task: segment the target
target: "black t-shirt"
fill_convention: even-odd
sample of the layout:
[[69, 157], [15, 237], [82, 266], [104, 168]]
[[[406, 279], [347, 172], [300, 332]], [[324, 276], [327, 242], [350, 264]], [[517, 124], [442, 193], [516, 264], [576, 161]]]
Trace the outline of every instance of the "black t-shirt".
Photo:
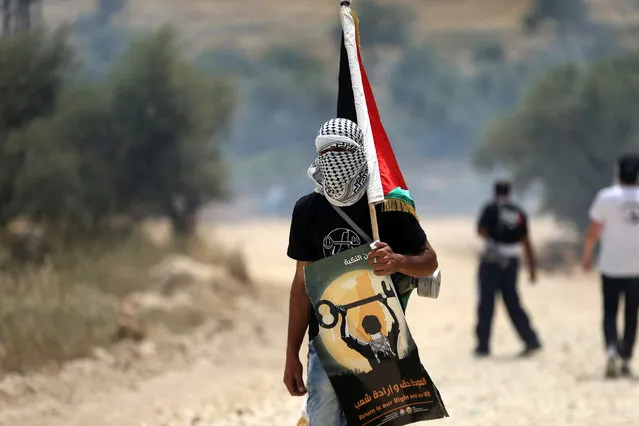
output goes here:
[[500, 243], [510, 244], [519, 243], [528, 233], [528, 221], [526, 213], [517, 205], [509, 201], [500, 203], [493, 201], [486, 204], [481, 213], [479, 220], [478, 225], [486, 230], [490, 239]]
[[[314, 262], [367, 243], [334, 209], [323, 195], [314, 192], [300, 198], [293, 209], [287, 254], [293, 260]], [[380, 240], [388, 244], [394, 252], [407, 255], [419, 253], [425, 246], [427, 239], [426, 235], [416, 218], [409, 213], [396, 211], [382, 211], [381, 205], [376, 205]], [[364, 196], [360, 201], [351, 206], [340, 208], [372, 239], [372, 228], [367, 200]], [[309, 339], [313, 339], [320, 330], [313, 309], [309, 324]]]

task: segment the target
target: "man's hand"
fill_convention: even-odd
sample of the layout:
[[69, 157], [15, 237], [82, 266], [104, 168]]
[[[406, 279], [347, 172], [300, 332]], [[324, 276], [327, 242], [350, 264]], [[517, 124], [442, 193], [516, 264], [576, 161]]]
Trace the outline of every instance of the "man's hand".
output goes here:
[[284, 383], [292, 396], [302, 396], [306, 394], [306, 389], [303, 378], [303, 367], [298, 357], [291, 356], [286, 359], [284, 375]]
[[523, 241], [525, 255], [527, 264], [529, 269], [529, 282], [534, 285], [537, 281], [536, 265], [536, 261], [534, 251], [531, 240], [528, 234], [523, 237], [522, 243]]
[[379, 276], [391, 275], [399, 271], [400, 265], [403, 259], [403, 256], [394, 252], [389, 245], [383, 242], [376, 242], [372, 251], [368, 255], [368, 262], [376, 275]]
[[336, 305], [337, 311], [337, 315], [341, 315], [344, 319], [346, 316], [346, 310], [343, 305]]
[[303, 370], [302, 365], [299, 360], [299, 352], [309, 320], [311, 313], [311, 309], [308, 297], [305, 290], [304, 269], [311, 262], [298, 261], [291, 288], [289, 304], [289, 322], [287, 340], [286, 359], [284, 375], [284, 382], [290, 394], [294, 396], [300, 396], [305, 394], [306, 392], [302, 375]]
[[592, 254], [596, 245], [600, 235], [603, 228], [603, 224], [595, 220], [591, 220], [591, 222], [587, 230], [584, 245], [582, 257], [582, 266], [584, 271], [588, 271], [593, 268]]

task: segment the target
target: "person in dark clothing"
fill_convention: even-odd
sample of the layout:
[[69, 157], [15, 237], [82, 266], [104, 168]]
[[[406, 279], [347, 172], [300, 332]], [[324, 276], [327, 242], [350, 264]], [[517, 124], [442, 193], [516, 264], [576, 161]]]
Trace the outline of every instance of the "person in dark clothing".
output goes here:
[[479, 264], [479, 297], [477, 312], [476, 336], [477, 344], [475, 351], [476, 356], [482, 357], [490, 355], [490, 338], [496, 295], [500, 292], [511, 320], [525, 347], [520, 356], [531, 355], [541, 348], [540, 341], [530, 322], [528, 315], [521, 304], [517, 288], [519, 265], [519, 247], [523, 245], [529, 270], [530, 283], [536, 283], [536, 269], [534, 253], [529, 235], [527, 215], [522, 208], [510, 200], [510, 183], [506, 181], [497, 181], [494, 186], [494, 199], [483, 207], [478, 221], [477, 232], [485, 241]]
[[[284, 383], [291, 396], [307, 396], [306, 406], [310, 424], [344, 426], [346, 418], [312, 341], [319, 334], [319, 324], [316, 313], [305, 289], [304, 268], [311, 263], [366, 244], [364, 237], [335, 210], [340, 208], [366, 235], [371, 235], [372, 227], [366, 191], [369, 179], [363, 133], [354, 121], [342, 118], [328, 120], [319, 130], [315, 143], [318, 156], [307, 172], [316, 185], [315, 191], [298, 198], [292, 211], [287, 255], [296, 262], [289, 298], [289, 316], [284, 375]], [[431, 276], [438, 268], [437, 256], [415, 214], [397, 208], [391, 203], [383, 202], [375, 206], [380, 240], [376, 242], [368, 255], [368, 262], [375, 275], [395, 277], [399, 274], [416, 278]], [[306, 382], [299, 352], [308, 329], [308, 356]]]

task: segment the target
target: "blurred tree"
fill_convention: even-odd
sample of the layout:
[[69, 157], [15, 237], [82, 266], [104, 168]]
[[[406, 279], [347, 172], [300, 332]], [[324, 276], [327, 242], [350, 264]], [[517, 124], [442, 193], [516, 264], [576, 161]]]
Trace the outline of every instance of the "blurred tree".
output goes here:
[[607, 29], [602, 29], [576, 39], [560, 38], [516, 60], [509, 60], [501, 43], [496, 41], [481, 42], [471, 51], [472, 67], [466, 67], [453, 63], [440, 55], [428, 44], [407, 47], [390, 75], [388, 84], [392, 106], [382, 105], [386, 125], [402, 155], [437, 157], [460, 157], [470, 156], [490, 120], [515, 106], [539, 74], [560, 63], [577, 63], [584, 64], [599, 58], [612, 57], [624, 53], [624, 48], [615, 36]]
[[12, 171], [12, 198], [1, 207], [6, 217], [25, 216], [46, 224], [62, 236], [68, 233], [81, 234], [96, 228], [101, 220], [114, 211], [112, 204], [117, 194], [113, 184], [117, 176], [115, 165], [116, 151], [113, 146], [113, 133], [106, 91], [99, 88], [78, 86], [66, 91], [60, 95], [59, 105], [64, 105], [55, 114], [32, 121], [29, 125], [11, 133], [6, 144], [7, 152], [22, 159], [20, 166]]
[[66, 31], [61, 30], [51, 34], [39, 32], [22, 33], [0, 38], [0, 101], [0, 134], [16, 128], [40, 116], [49, 114], [53, 111], [58, 94], [67, 74], [72, 68], [74, 64], [73, 52], [68, 43]]
[[223, 136], [235, 106], [234, 88], [224, 81], [210, 79], [199, 71], [181, 55], [172, 31], [166, 27], [157, 32], [135, 42], [115, 66], [110, 78], [113, 94], [112, 115], [117, 139], [120, 144], [117, 165], [122, 172], [118, 190], [123, 207], [127, 210], [138, 209], [143, 215], [156, 214], [170, 217], [177, 233], [191, 232], [195, 215], [201, 204], [225, 196], [225, 172], [219, 151], [219, 138]]
[[639, 104], [635, 101], [639, 95], [639, 55], [634, 54], [618, 58], [601, 59], [585, 67], [572, 64], [557, 65], [542, 76], [515, 110], [492, 123], [482, 140], [475, 157], [476, 165], [484, 171], [503, 166], [511, 171], [516, 185], [524, 189], [534, 183], [542, 183], [544, 190], [543, 209], [581, 230], [586, 224], [589, 204], [597, 190], [611, 182], [615, 159], [625, 150], [639, 150]]
[[575, 29], [581, 27], [588, 22], [588, 6], [585, 0], [534, 0], [531, 5], [531, 9], [524, 15], [523, 20], [524, 27], [528, 30], [532, 32], [536, 31], [543, 22], [550, 20], [556, 23], [558, 33], [563, 34], [570, 29]]
[[478, 64], [502, 62], [507, 59], [504, 47], [500, 40], [489, 40], [491, 41], [479, 42], [474, 48], [472, 54], [474, 62]]
[[122, 215], [137, 218], [158, 215], [170, 217], [177, 233], [189, 233], [192, 229], [194, 216], [201, 204], [224, 196], [226, 192], [226, 172], [219, 150], [219, 141], [225, 134], [235, 103], [234, 88], [225, 81], [211, 78], [199, 72], [180, 53], [172, 32], [165, 28], [137, 41], [121, 58], [105, 83], [78, 83], [69, 71], [70, 54], [64, 40], [31, 34], [0, 41], [0, 87], [5, 95], [0, 100], [0, 224], [21, 215], [35, 219], [68, 236], [97, 231], [111, 216]]
[[19, 190], [17, 180], [19, 172], [29, 158], [26, 143], [22, 138], [10, 138], [11, 133], [27, 126], [36, 119], [50, 115], [54, 112], [55, 105], [66, 78], [73, 65], [73, 55], [64, 31], [58, 31], [52, 34], [37, 31], [12, 35], [0, 39], [0, 216], [0, 226], [4, 225], [11, 216]]

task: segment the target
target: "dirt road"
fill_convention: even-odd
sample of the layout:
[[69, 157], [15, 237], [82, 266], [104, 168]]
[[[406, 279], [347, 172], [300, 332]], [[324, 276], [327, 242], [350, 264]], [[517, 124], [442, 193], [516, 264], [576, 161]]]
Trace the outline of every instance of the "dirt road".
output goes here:
[[[521, 348], [502, 306], [498, 305], [494, 326], [493, 357], [477, 361], [471, 356], [475, 315], [475, 251], [479, 243], [473, 236], [472, 221], [466, 218], [423, 222], [433, 245], [438, 250], [444, 279], [440, 299], [433, 300], [414, 297], [409, 304], [407, 316], [424, 364], [440, 389], [451, 417], [439, 422], [453, 426], [532, 425], [618, 426], [639, 424], [639, 382], [630, 380], [604, 381], [603, 374], [599, 285], [596, 275], [571, 274], [542, 275], [537, 286], [530, 286], [523, 275], [521, 282], [521, 295], [544, 344], [544, 351], [533, 359], [519, 360], [513, 357]], [[242, 244], [248, 256], [253, 274], [261, 276], [264, 282], [257, 306], [247, 301], [248, 320], [229, 334], [210, 339], [194, 339], [182, 361], [167, 364], [162, 373], [147, 379], [134, 380], [126, 386], [104, 380], [104, 384], [69, 383], [75, 390], [65, 403], [40, 394], [29, 405], [0, 407], [0, 425], [94, 426], [295, 425], [302, 400], [287, 395], [281, 381], [286, 328], [287, 288], [292, 276], [293, 262], [285, 258], [288, 224], [281, 222], [254, 222], [222, 227], [213, 234], [231, 244]], [[549, 221], [536, 221], [531, 225], [536, 243], [556, 232]]]

